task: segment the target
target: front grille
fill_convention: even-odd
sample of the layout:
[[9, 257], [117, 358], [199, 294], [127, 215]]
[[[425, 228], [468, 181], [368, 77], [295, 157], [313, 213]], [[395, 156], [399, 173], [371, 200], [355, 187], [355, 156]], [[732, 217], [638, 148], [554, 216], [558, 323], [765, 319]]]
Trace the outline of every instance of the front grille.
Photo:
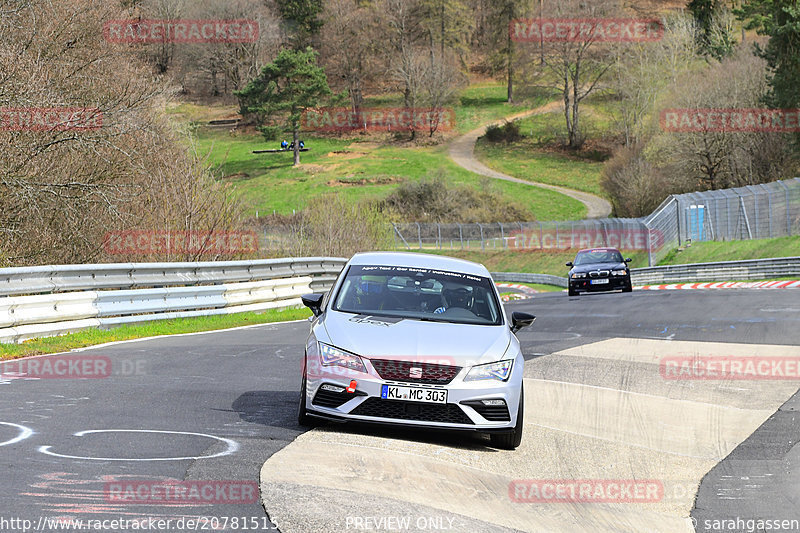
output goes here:
[[[428, 363], [390, 360], [370, 359], [371, 363], [382, 379], [388, 380], [428, 384], [444, 385], [450, 383], [460, 371], [462, 367]], [[416, 376], [412, 378], [412, 373]]]
[[589, 273], [590, 277], [593, 278], [605, 278], [609, 277], [611, 271], [607, 270], [601, 270], [599, 271], [593, 271]]
[[488, 421], [510, 421], [510, 415], [506, 404], [495, 406], [494, 405], [490, 406], [484, 405], [482, 401], [466, 401], [462, 404], [472, 407], [475, 410]]
[[454, 404], [433, 404], [387, 400], [372, 397], [366, 400], [349, 413], [353, 415], [404, 420], [461, 424], [473, 424], [472, 420], [467, 416], [461, 408]]

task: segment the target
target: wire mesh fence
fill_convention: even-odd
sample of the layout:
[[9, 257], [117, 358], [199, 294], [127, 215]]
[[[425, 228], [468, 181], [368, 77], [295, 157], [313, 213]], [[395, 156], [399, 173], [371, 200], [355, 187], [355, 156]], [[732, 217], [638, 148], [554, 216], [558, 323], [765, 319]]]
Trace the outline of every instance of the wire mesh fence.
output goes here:
[[789, 180], [729, 189], [674, 195], [668, 198], [649, 216], [637, 219], [597, 219], [557, 222], [467, 223], [410, 223], [392, 224], [395, 249], [530, 250], [564, 250], [608, 246], [630, 251], [647, 252], [650, 266], [655, 265], [671, 250], [690, 242], [759, 239], [800, 234], [800, 177]]

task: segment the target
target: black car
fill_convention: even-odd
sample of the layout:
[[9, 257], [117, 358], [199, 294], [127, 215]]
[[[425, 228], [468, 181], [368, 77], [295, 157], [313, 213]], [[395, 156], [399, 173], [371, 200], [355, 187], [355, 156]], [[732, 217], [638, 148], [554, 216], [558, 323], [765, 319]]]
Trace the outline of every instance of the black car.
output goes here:
[[592, 292], [620, 290], [624, 292], [632, 292], [632, 287], [630, 273], [627, 263], [632, 259], [623, 259], [622, 255], [619, 250], [612, 248], [597, 248], [582, 250], [578, 252], [574, 261], [565, 264], [571, 268], [568, 275], [568, 292], [570, 296], [576, 296], [582, 292]]

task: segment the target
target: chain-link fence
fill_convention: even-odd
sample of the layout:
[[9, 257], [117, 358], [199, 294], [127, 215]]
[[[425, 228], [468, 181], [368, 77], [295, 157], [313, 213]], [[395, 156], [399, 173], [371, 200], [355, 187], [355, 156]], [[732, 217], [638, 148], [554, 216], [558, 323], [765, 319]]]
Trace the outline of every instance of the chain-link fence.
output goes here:
[[393, 233], [396, 249], [408, 249], [520, 250], [524, 249], [559, 250], [608, 246], [626, 250], [647, 252], [650, 266], [656, 265], [669, 251], [686, 243], [712, 240], [723, 241], [767, 238], [800, 234], [800, 178], [729, 189], [669, 196], [651, 215], [638, 219], [598, 219], [558, 222], [470, 223], [459, 224], [415, 223], [393, 224]]
[[670, 250], [689, 242], [747, 240], [796, 235], [800, 235], [800, 177], [790, 180], [743, 187], [670, 196], [655, 212], [641, 220], [652, 232], [656, 232], [663, 241], [663, 245], [649, 250], [651, 266], [656, 264]]

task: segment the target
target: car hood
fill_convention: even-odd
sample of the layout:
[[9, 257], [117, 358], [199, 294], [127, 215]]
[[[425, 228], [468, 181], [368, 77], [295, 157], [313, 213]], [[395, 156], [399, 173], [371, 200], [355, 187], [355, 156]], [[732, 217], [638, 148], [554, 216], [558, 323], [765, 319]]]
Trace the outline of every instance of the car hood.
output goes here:
[[350, 314], [330, 310], [325, 315], [322, 324], [328, 337], [328, 342], [337, 347], [367, 358], [407, 360], [464, 366], [500, 360], [504, 355], [513, 337], [507, 326], [484, 326], [465, 324], [457, 324]]
[[599, 270], [625, 270], [628, 266], [624, 263], [618, 263], [596, 263], [580, 265], [575, 266], [569, 271], [572, 273], [582, 273]]

